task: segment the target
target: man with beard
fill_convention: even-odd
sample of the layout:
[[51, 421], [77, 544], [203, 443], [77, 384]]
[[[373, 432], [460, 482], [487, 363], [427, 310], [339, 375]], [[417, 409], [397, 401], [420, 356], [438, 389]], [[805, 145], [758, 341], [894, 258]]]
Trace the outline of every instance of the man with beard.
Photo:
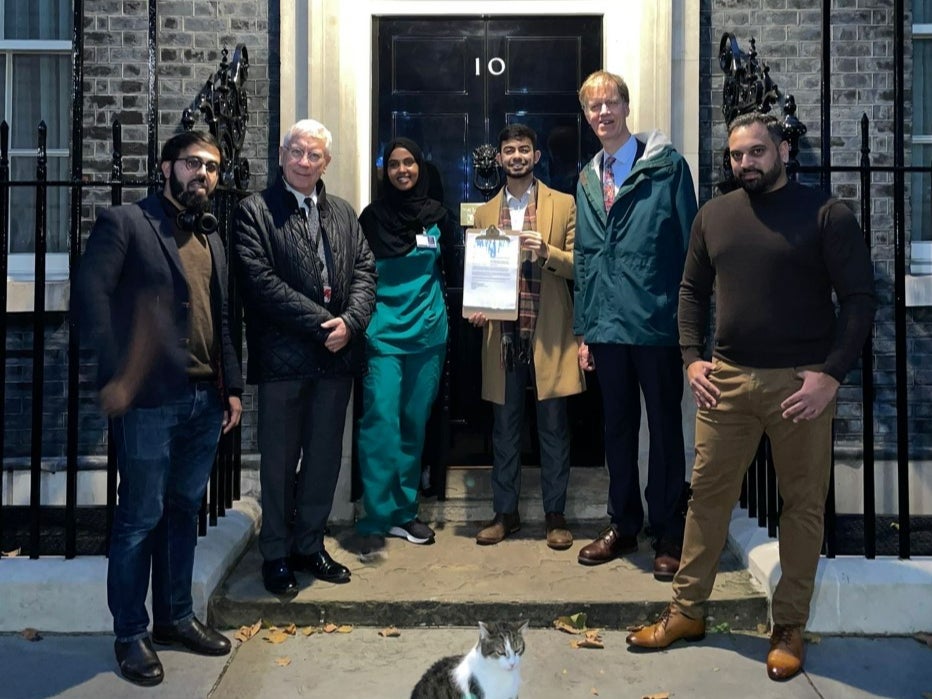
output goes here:
[[[874, 307], [872, 265], [856, 219], [844, 204], [787, 179], [784, 164], [790, 151], [776, 118], [755, 113], [737, 117], [729, 127], [728, 145], [732, 170], [741, 188], [705, 204], [694, 221], [679, 299], [679, 329], [682, 354], [696, 405], [696, 458], [680, 568], [673, 581], [674, 599], [657, 622], [631, 633], [626, 641], [636, 648], [661, 649], [680, 639], [695, 640], [705, 636], [704, 608], [713, 586], [719, 557], [726, 541], [732, 509], [762, 434], [768, 435], [783, 503], [779, 524], [780, 579], [772, 598], [773, 627], [767, 659], [767, 675], [774, 680], [788, 680], [801, 670], [804, 657], [803, 630], [807, 621], [823, 536], [823, 515], [830, 475], [833, 418], [837, 389], [855, 362], [872, 323]], [[713, 290], [716, 298], [715, 329], [712, 361], [703, 360]], [[833, 289], [839, 305], [837, 316], [832, 297]]]
[[350, 582], [350, 569], [334, 560], [325, 548], [324, 536], [340, 470], [346, 411], [354, 379], [365, 370], [365, 332], [375, 305], [376, 276], [374, 259], [351, 204], [327, 192], [322, 177], [331, 160], [332, 133], [321, 123], [305, 118], [286, 130], [279, 152], [281, 172], [274, 185], [243, 200], [236, 211], [233, 234], [233, 251], [244, 304], [248, 353], [247, 382], [258, 384], [258, 439], [263, 520], [259, 536], [264, 588], [276, 595], [291, 595], [298, 591], [295, 571], [311, 573], [318, 580], [339, 584]]
[[684, 380], [677, 340], [676, 301], [692, 221], [697, 208], [693, 181], [687, 164], [665, 135], [657, 130], [632, 134], [626, 122], [630, 112], [628, 87], [620, 76], [599, 70], [586, 79], [578, 92], [581, 108], [603, 149], [581, 171], [576, 193], [578, 219], [574, 253], [576, 286], [574, 330], [581, 339], [579, 361], [584, 370], [597, 370], [602, 396], [606, 461], [610, 477], [607, 507], [610, 523], [595, 540], [578, 551], [578, 563], [597, 566], [638, 550], [638, 535], [645, 524], [638, 463], [642, 392], [649, 433], [646, 498], [648, 522], [654, 550], [653, 577], [664, 582], [671, 580], [679, 564], [684, 519], [685, 455], [681, 408]]
[[493, 459], [492, 482], [494, 517], [475, 537], [478, 545], [496, 544], [520, 528], [518, 505], [521, 473], [520, 450], [526, 388], [534, 386], [541, 459], [541, 481], [547, 545], [559, 551], [571, 547], [573, 540], [564, 515], [570, 467], [570, 446], [565, 397], [584, 391], [584, 380], [576, 359], [577, 345], [572, 332], [572, 303], [567, 281], [573, 278], [573, 247], [576, 213], [573, 197], [551, 189], [532, 175], [540, 156], [534, 131], [523, 124], [512, 124], [500, 131], [497, 161], [505, 171], [506, 183], [500, 192], [475, 212], [474, 224], [482, 229], [491, 225], [519, 232], [522, 257], [520, 277], [519, 316], [516, 321], [489, 321], [479, 312], [468, 319], [475, 326], [485, 328], [482, 350], [482, 397], [493, 403]]
[[[196, 653], [219, 656], [230, 652], [230, 641], [194, 617], [191, 594], [197, 517], [214, 460], [219, 437], [240, 423], [242, 376], [228, 331], [226, 257], [210, 210], [210, 197], [218, 185], [221, 155], [219, 144], [210, 134], [191, 131], [176, 135], [165, 143], [160, 157], [165, 188], [135, 204], [114, 207], [101, 213], [91, 231], [76, 283], [76, 302], [84, 335], [97, 353], [101, 408], [110, 417], [120, 479], [109, 554], [107, 592], [114, 623], [116, 657], [123, 677], [146, 687], [163, 681], [163, 669], [150, 641], [166, 645], [179, 644]], [[145, 602], [152, 574], [152, 635]]]

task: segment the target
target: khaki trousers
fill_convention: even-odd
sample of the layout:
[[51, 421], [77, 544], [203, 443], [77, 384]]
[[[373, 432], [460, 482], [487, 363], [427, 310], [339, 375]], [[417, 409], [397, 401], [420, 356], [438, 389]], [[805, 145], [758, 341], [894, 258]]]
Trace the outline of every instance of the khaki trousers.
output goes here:
[[740, 493], [742, 479], [753, 458], [762, 434], [768, 434], [783, 507], [779, 522], [779, 554], [782, 574], [772, 599], [772, 616], [775, 624], [806, 625], [823, 538], [824, 510], [829, 480], [832, 443], [831, 425], [835, 407], [834, 399], [817, 419], [796, 423], [783, 418], [780, 403], [803, 385], [797, 371], [821, 369], [817, 366], [764, 369], [737, 366], [715, 358], [710, 380], [722, 392], [715, 409], [699, 409], [696, 420], [695, 449], [696, 453], [680, 568], [674, 579], [674, 605], [689, 618], [702, 618], [713, 586], [719, 560], [726, 541], [732, 511]]

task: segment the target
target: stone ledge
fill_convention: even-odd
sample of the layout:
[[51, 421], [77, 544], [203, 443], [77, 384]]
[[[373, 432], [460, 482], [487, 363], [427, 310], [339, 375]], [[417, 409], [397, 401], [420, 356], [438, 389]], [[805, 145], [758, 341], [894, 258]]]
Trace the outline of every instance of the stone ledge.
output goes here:
[[[106, 598], [107, 559], [103, 557], [82, 557], [70, 560], [58, 556], [34, 560], [23, 558], [4, 558], [0, 564], [0, 632], [18, 631], [30, 627], [50, 632], [109, 632], [113, 628]], [[235, 564], [253, 538], [260, 520], [260, 509], [253, 499], [237, 501], [215, 527], [210, 527], [206, 536], [199, 539], [195, 554], [194, 580], [192, 589], [195, 613], [202, 619], [206, 619], [208, 602], [212, 594]]]
[[[820, 558], [816, 579], [816, 585], [807, 630], [818, 633], [837, 634], [870, 634], [901, 635], [932, 631], [932, 557], [917, 557], [909, 560], [881, 557], [871, 560], [859, 557]], [[749, 518], [745, 510], [735, 509], [730, 528], [729, 545], [771, 599], [780, 574], [778, 542], [768, 537], [765, 529], [757, 526], [756, 520]]]

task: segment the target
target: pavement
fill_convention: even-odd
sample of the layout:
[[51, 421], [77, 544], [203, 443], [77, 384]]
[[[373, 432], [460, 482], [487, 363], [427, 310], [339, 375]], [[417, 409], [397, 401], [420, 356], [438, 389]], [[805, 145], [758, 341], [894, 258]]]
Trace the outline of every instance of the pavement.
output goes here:
[[[178, 650], [160, 651], [167, 679], [155, 688], [140, 688], [119, 677], [109, 635], [48, 635], [33, 643], [13, 634], [0, 635], [0, 699], [61, 699], [162, 698], [248, 699], [297, 697], [355, 699], [406, 699], [422, 673], [441, 656], [465, 654], [479, 636], [475, 628], [401, 629], [399, 637], [381, 637], [379, 628], [356, 626], [346, 633], [304, 635], [301, 629], [278, 645], [264, 640], [265, 630], [243, 643], [234, 640], [234, 651], [225, 658], [206, 658]], [[552, 629], [531, 628], [526, 635], [526, 649], [521, 666], [521, 699], [661, 698], [850, 699], [928, 699], [932, 694], [932, 648], [912, 638], [810, 637], [805, 671], [788, 682], [774, 683], [765, 674], [766, 637], [755, 633], [710, 633], [702, 643], [680, 643], [665, 651], [643, 654], [626, 650], [623, 631], [602, 631], [603, 649], [574, 649], [570, 644], [574, 637]]]

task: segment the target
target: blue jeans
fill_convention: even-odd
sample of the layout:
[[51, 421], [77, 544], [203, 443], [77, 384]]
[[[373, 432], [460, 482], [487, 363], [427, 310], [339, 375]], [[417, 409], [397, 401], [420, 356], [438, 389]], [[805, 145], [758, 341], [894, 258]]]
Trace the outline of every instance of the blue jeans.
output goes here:
[[177, 624], [193, 617], [191, 590], [196, 539], [196, 519], [213, 465], [221, 429], [223, 411], [218, 390], [211, 383], [190, 384], [175, 398], [158, 407], [133, 409], [112, 421], [120, 479], [110, 548], [107, 586], [109, 607], [114, 619], [114, 633], [120, 642], [146, 637], [149, 620], [145, 604], [151, 569], [153, 618], [156, 625]]

